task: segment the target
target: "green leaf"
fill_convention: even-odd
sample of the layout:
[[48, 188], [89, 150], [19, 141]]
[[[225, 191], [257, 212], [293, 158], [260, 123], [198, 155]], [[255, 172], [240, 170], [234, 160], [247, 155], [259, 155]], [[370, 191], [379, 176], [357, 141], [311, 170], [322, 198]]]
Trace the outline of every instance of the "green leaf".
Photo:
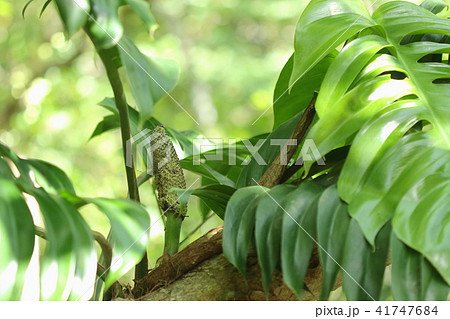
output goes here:
[[450, 289], [443, 279], [425, 258], [421, 254], [402, 243], [392, 231], [391, 238], [391, 253], [392, 275], [392, 292], [395, 300], [446, 300]]
[[152, 113], [154, 104], [168, 93], [175, 85], [179, 75], [179, 71], [177, 63], [172, 60], [146, 56], [136, 47], [132, 41], [123, 36], [119, 44], [119, 51], [122, 62], [128, 77], [132, 93], [136, 102], [137, 106], [140, 111], [141, 120], [146, 120]]
[[[317, 107], [320, 119], [310, 132], [307, 138], [312, 138], [318, 147], [320, 155], [324, 155], [332, 149], [341, 145], [364, 125], [366, 121], [380, 110], [396, 100], [408, 95], [415, 95], [426, 110], [422, 117], [434, 125], [443, 148], [450, 149], [450, 123], [444, 109], [450, 98], [443, 85], [437, 85], [432, 81], [450, 77], [450, 70], [448, 65], [437, 63], [416, 63], [422, 57], [449, 51], [450, 45], [442, 43], [426, 42], [403, 43], [405, 35], [431, 32], [441, 34], [448, 34], [450, 27], [449, 19], [438, 18], [426, 10], [410, 3], [390, 2], [383, 5], [375, 12], [373, 18], [386, 30], [380, 35], [364, 36], [350, 42], [335, 59], [330, 67], [322, 85], [318, 98]], [[389, 70], [404, 73], [408, 77], [404, 80], [384, 80], [378, 74]], [[386, 47], [396, 56], [388, 58], [383, 54], [365, 65], [379, 50]], [[306, 161], [305, 167], [306, 173], [313, 161]], [[360, 76], [360, 70], [364, 71]]]
[[400, 44], [405, 35], [414, 34], [434, 33], [448, 35], [450, 32], [450, 20], [436, 16], [425, 9], [408, 2], [395, 1], [384, 4], [374, 12], [373, 19], [385, 29], [387, 42], [391, 43], [401, 64], [411, 81], [417, 89], [416, 93], [420, 99], [424, 101], [425, 105], [428, 110], [428, 119], [439, 133], [442, 140], [441, 142], [446, 149], [450, 149], [450, 119], [446, 105], [450, 99], [450, 94], [448, 89], [448, 85], [443, 84], [439, 85], [433, 83], [434, 80], [442, 78], [450, 78], [450, 66], [440, 63], [416, 63], [421, 58], [430, 54], [442, 52], [449, 52], [450, 44], [427, 42], [416, 42], [405, 45]]
[[[18, 181], [24, 185], [30, 186], [34, 186], [34, 184], [30, 177], [30, 173], [33, 173], [39, 185], [44, 188], [49, 192], [56, 193], [62, 191], [66, 191], [75, 194], [75, 191], [71, 182], [67, 175], [59, 168], [47, 162], [36, 159], [29, 159], [25, 160], [21, 159], [13, 152], [8, 148], [0, 143], [0, 155], [10, 159], [20, 173]], [[12, 178], [11, 172], [9, 174]]]
[[110, 115], [106, 116], [99, 122], [91, 135], [89, 139], [90, 140], [106, 132], [116, 129], [120, 127], [120, 123], [119, 119], [117, 115]]
[[[450, 217], [450, 199], [448, 195], [450, 192], [450, 172], [438, 172], [425, 178], [410, 188], [397, 207], [393, 220], [393, 224], [394, 230], [399, 239], [414, 249], [422, 253], [438, 271], [450, 286], [450, 271], [448, 264], [450, 257], [450, 224], [448, 221]], [[448, 163], [449, 157], [442, 159]], [[427, 161], [426, 157], [421, 159]]]
[[[205, 220], [209, 215], [212, 209], [209, 207], [216, 203], [215, 202], [207, 204], [205, 201], [200, 198], [199, 203], [199, 210], [201, 214], [203, 220]], [[220, 208], [216, 208], [216, 209], [215, 213], [223, 219], [225, 214], [226, 205], [228, 201], [232, 194], [233, 192], [234, 194], [235, 188], [233, 191], [227, 199], [226, 198], [227, 202]], [[202, 187], [208, 186], [211, 185], [216, 185], [216, 182], [208, 178], [202, 177], [201, 178], [201, 183]]]
[[444, 10], [447, 6], [447, 5], [444, 1], [440, 0], [426, 0], [422, 2], [420, 6], [431, 12], [435, 14], [437, 14]]
[[[97, 104], [103, 107], [109, 111], [113, 113], [113, 115], [107, 116], [99, 123], [90, 138], [90, 139], [103, 133], [110, 130], [115, 129], [120, 127], [119, 115], [117, 107], [114, 98], [105, 98]], [[138, 111], [134, 108], [128, 104], [128, 108], [130, 123], [130, 127], [132, 135], [138, 134], [141, 130], [140, 129], [140, 115]], [[147, 125], [157, 119], [151, 118], [145, 123], [145, 128], [154, 129], [154, 127], [161, 124], [159, 122], [153, 126]]]
[[36, 178], [39, 185], [44, 188], [48, 192], [53, 193], [57, 193], [61, 191], [66, 191], [75, 194], [75, 190], [74, 189], [72, 183], [66, 174], [59, 168], [47, 162], [40, 160], [34, 159], [30, 159], [26, 161], [30, 168], [34, 173]]
[[[134, 266], [141, 258], [146, 248], [150, 223], [147, 211], [137, 203], [128, 200], [84, 199], [76, 196], [71, 182], [63, 171], [49, 163], [38, 160], [23, 160], [5, 146], [0, 143], [0, 176], [9, 180], [0, 179], [0, 232], [0, 250], [2, 254], [0, 261], [0, 274], [6, 274], [10, 279], [0, 275], [1, 282], [0, 299], [17, 300], [21, 298], [25, 270], [33, 251], [35, 231], [31, 215], [22, 196], [22, 191], [34, 197], [42, 215], [45, 226], [45, 249], [40, 259], [40, 300], [89, 300], [93, 294], [95, 282], [97, 257], [91, 230], [76, 208], [92, 202], [107, 215], [112, 226], [113, 263], [105, 284], [109, 285]], [[30, 177], [32, 172], [43, 188], [35, 188], [35, 183]], [[17, 179], [12, 173], [7, 164], [14, 169]], [[47, 189], [54, 194], [49, 194]]]
[[419, 101], [404, 100], [394, 103], [389, 107], [379, 113], [366, 123], [356, 136], [353, 142], [338, 181], [338, 188], [341, 198], [350, 203], [364, 184], [364, 178], [373, 164], [383, 156], [384, 153], [391, 147], [416, 123], [423, 117], [425, 109], [423, 104]]
[[[199, 203], [199, 210], [201, 214], [202, 220], [203, 221], [204, 221], [208, 218], [209, 214], [211, 211], [210, 207], [202, 200], [200, 200]], [[224, 210], [223, 212], [223, 217], [224, 215]]]
[[14, 176], [5, 160], [0, 156], [0, 178], [4, 178], [6, 179], [13, 180], [14, 178]]
[[[98, 105], [103, 107], [111, 112], [116, 115], [118, 115], [119, 114], [117, 106], [114, 97], [107, 97], [98, 103]], [[132, 108], [129, 104], [128, 106], [128, 110], [132, 109]]]
[[381, 230], [377, 237], [376, 242], [375, 251], [371, 252], [371, 247], [365, 239], [363, 234], [356, 220], [352, 219], [348, 228], [344, 252], [344, 257], [342, 267], [344, 272], [343, 281], [343, 289], [348, 300], [378, 300], [380, 296], [387, 255], [389, 244], [390, 225], [388, 224]]
[[450, 287], [431, 264], [428, 261], [428, 260], [422, 257], [421, 270], [422, 285], [421, 286], [421, 300], [440, 301], [446, 301], [450, 292]]
[[[377, 161], [366, 178], [366, 182], [349, 205], [349, 209], [350, 215], [358, 221], [368, 241], [373, 245], [374, 241], [376, 235], [383, 225], [393, 217], [397, 205], [400, 199], [419, 181], [425, 176], [432, 174], [438, 170], [450, 160], [450, 152], [437, 147], [435, 142], [430, 139], [426, 133], [418, 133], [408, 135], [398, 142], [381, 158]], [[407, 240], [406, 243], [414, 248]]]
[[97, 259], [92, 233], [90, 229], [75, 207], [64, 198], [49, 194], [42, 189], [30, 189], [26, 191], [35, 197], [44, 218], [46, 233], [46, 247], [41, 260], [41, 300], [89, 300], [93, 294]]
[[345, 235], [349, 226], [350, 218], [347, 212], [347, 206], [339, 197], [335, 184], [326, 189], [321, 196], [318, 204], [317, 227], [317, 237], [319, 248], [320, 263], [322, 268], [323, 277], [322, 282], [322, 287], [320, 297], [321, 300], [327, 300], [330, 293], [333, 289], [337, 273], [343, 260], [343, 255], [345, 244]]
[[48, 6], [53, 0], [47, 0], [42, 7], [40, 12], [39, 17], [41, 18], [43, 14]]
[[92, 40], [97, 48], [98, 49], [107, 49], [116, 45], [122, 37], [123, 33], [123, 28], [118, 16], [119, 0], [91, 0], [92, 4], [92, 14], [93, 20], [89, 26], [89, 31]]
[[253, 229], [255, 222], [255, 213], [257, 205], [261, 195], [265, 193], [266, 188], [258, 186], [254, 186], [238, 189], [231, 197], [226, 208], [224, 221], [223, 240], [223, 254], [241, 273], [245, 278], [245, 273], [247, 256], [251, 240], [253, 236]]
[[405, 245], [395, 236], [394, 232], [391, 233], [391, 248], [392, 282], [392, 292], [395, 300], [420, 300], [420, 277], [421, 255]]
[[44, 218], [47, 242], [43, 256], [41, 258], [40, 277], [41, 287], [40, 300], [66, 300], [69, 298], [75, 274], [77, 251], [76, 249], [75, 238], [78, 234], [74, 230], [72, 226], [72, 219], [73, 211], [61, 206], [56, 199], [42, 189], [31, 189], [27, 191], [35, 198], [39, 205], [40, 210]]
[[[299, 121], [302, 114], [298, 114], [279, 126], [264, 139], [262, 139], [262, 143], [257, 151], [263, 161], [259, 163], [257, 158], [252, 157], [248, 163], [243, 169], [236, 184], [237, 188], [253, 185], [257, 182], [264, 173], [270, 166], [280, 152], [280, 146], [270, 144], [275, 139], [288, 139], [291, 135]], [[255, 147], [258, 145], [256, 140], [250, 140], [251, 144]]]
[[[244, 157], [248, 156], [251, 153], [249, 151], [242, 141], [228, 144], [222, 143], [215, 144], [213, 140], [204, 139], [200, 133], [196, 132], [192, 135], [188, 136], [181, 134], [188, 140], [184, 141], [177, 136], [182, 133], [173, 134], [180, 144], [183, 143], [184, 145], [183, 149], [186, 156], [182, 161], [187, 161], [205, 163], [211, 168], [232, 180], [234, 184], [239, 174], [243, 167]], [[264, 134], [255, 138], [251, 138], [249, 143], [253, 143], [258, 140], [267, 137], [268, 134]], [[186, 169], [189, 169], [190, 165], [186, 165]], [[215, 178], [207, 177], [212, 180]], [[205, 146], [207, 146], [205, 151]]]
[[[330, 151], [345, 144], [347, 139], [360, 129], [374, 114], [388, 106], [396, 100], [404, 96], [415, 92], [410, 82], [393, 80], [386, 76], [380, 76], [360, 85], [349, 92], [337, 101], [333, 107], [333, 111], [325, 113], [311, 129], [306, 137], [314, 141], [321, 156], [325, 155]], [[314, 162], [320, 158], [319, 155], [313, 154], [312, 160], [305, 160], [305, 169], [307, 173]], [[327, 94], [327, 91], [321, 91], [320, 94]]]
[[293, 71], [289, 82], [291, 85], [301, 78], [320, 61], [328, 54], [333, 51], [336, 47], [358, 32], [375, 24], [370, 18], [369, 14], [364, 4], [359, 0], [312, 0], [305, 9], [298, 22], [295, 34], [295, 50]]
[[300, 112], [301, 112], [307, 107], [313, 96], [314, 91], [318, 91], [327, 70], [336, 55], [336, 51], [333, 51], [324, 58], [303, 77], [296, 82], [291, 88], [289, 84], [289, 80], [292, 72], [294, 56], [292, 55], [283, 68], [277, 82], [274, 92], [273, 102], [274, 122], [273, 130], [274, 129]]
[[268, 294], [273, 273], [280, 257], [280, 251], [282, 231], [282, 224], [284, 213], [281, 208], [287, 195], [297, 188], [289, 185], [277, 185], [267, 193], [262, 195], [256, 210], [255, 235], [255, 240], [258, 257], [258, 261], [262, 271], [262, 279], [264, 290]]
[[111, 229], [111, 238], [113, 253], [111, 267], [105, 282], [105, 288], [107, 288], [118, 279], [135, 266], [140, 261], [146, 250], [149, 236], [150, 220], [149, 215], [145, 209], [139, 204], [130, 200], [96, 198], [92, 199], [84, 199], [88, 202], [92, 203], [110, 219]]
[[69, 37], [70, 37], [75, 33], [82, 27], [84, 26], [86, 22], [91, 8], [89, 0], [66, 1], [68, 0], [54, 0], [64, 25]]
[[285, 198], [283, 212], [284, 212], [282, 228], [281, 259], [281, 263], [284, 282], [292, 289], [299, 298], [304, 287], [303, 279], [307, 271], [314, 243], [316, 242], [317, 200], [323, 190], [320, 186], [310, 183], [302, 183], [296, 190], [292, 192]]
[[323, 117], [328, 112], [335, 107], [335, 103], [346, 93], [355, 79], [361, 71], [374, 56], [378, 52], [389, 45], [384, 38], [374, 35], [368, 35], [354, 40], [341, 51], [332, 62], [320, 88], [321, 94], [317, 97], [316, 106], [316, 110], [319, 117]]
[[[90, 138], [91, 139], [104, 133], [111, 130], [116, 129], [120, 127], [119, 115], [117, 107], [114, 98], [105, 98], [100, 102], [98, 104], [114, 114], [106, 116], [99, 122], [96, 127]], [[130, 123], [130, 127], [132, 135], [135, 135], [141, 132], [141, 130], [145, 128], [152, 130], [157, 126], [162, 124], [156, 118], [152, 117], [148, 118], [142, 126], [142, 129], [140, 123], [141, 119], [140, 114], [136, 109], [129, 105], [128, 104], [128, 108]], [[174, 131], [173, 129], [167, 128], [170, 135], [178, 137], [183, 134]]]
[[230, 187], [235, 188], [235, 183], [227, 177], [221, 174], [215, 170], [211, 168], [208, 164], [202, 163], [194, 163], [192, 159], [188, 159], [186, 160], [182, 160], [180, 161], [182, 168], [198, 174], [202, 176], [206, 177], [219, 183], [223, 185], [226, 185]]
[[[194, 155], [194, 150], [198, 146], [193, 144], [193, 139], [197, 138], [203, 134], [192, 130], [180, 132], [174, 129], [166, 127], [168, 133], [172, 138], [174, 143], [179, 145], [180, 149], [182, 150], [182, 154], [178, 154], [180, 158], [184, 158]], [[145, 127], [149, 127], [146, 124]]]
[[[26, 185], [33, 185], [33, 182], [30, 177], [30, 170], [25, 160], [23, 160], [20, 158], [12, 151], [6, 146], [4, 144], [0, 143], [0, 156], [9, 159], [14, 166], [17, 170], [19, 174], [17, 178], [18, 182], [22, 183]], [[12, 172], [8, 169], [9, 173], [6, 173], [6, 167], [4, 167], [5, 174], [11, 176]]]
[[139, 18], [143, 21], [147, 28], [151, 33], [158, 27], [158, 25], [152, 13], [150, 8], [150, 4], [148, 2], [141, 0], [125, 0], [125, 2], [129, 5]]
[[[450, 46], [445, 39], [450, 30], [450, 21], [436, 16], [425, 9], [408, 2], [393, 1], [382, 5], [372, 16], [382, 29], [368, 29], [358, 38], [351, 40], [333, 61], [323, 82], [317, 103], [319, 120], [310, 131], [308, 138], [312, 138], [318, 147], [320, 155], [325, 155], [331, 150], [351, 142], [355, 138], [338, 183], [339, 194], [349, 203], [349, 212], [359, 223], [364, 235], [372, 246], [379, 231], [392, 217], [396, 218], [400, 206], [405, 217], [411, 215], [416, 208], [413, 204], [422, 205], [437, 205], [446, 199], [448, 193], [436, 191], [434, 201], [419, 204], [408, 197], [430, 175], [448, 171], [446, 164], [450, 158], [450, 119], [447, 108], [450, 98], [447, 84], [438, 81], [450, 78], [450, 67], [445, 63], [440, 63], [443, 53], [450, 51]], [[404, 242], [425, 256], [449, 283], [448, 268], [442, 265], [449, 263], [450, 255], [442, 253], [448, 248], [438, 241], [427, 247], [428, 237], [420, 237], [423, 242], [411, 237], [399, 237]], [[445, 239], [448, 223], [443, 222], [439, 225], [434, 223], [422, 223], [422, 234], [440, 234]], [[443, 218], [446, 210], [426, 208], [427, 212], [431, 210], [436, 214], [433, 218]], [[422, 130], [422, 125], [426, 125], [422, 133], [413, 133], [414, 129]], [[410, 234], [412, 228], [404, 228], [404, 234]], [[305, 171], [309, 168], [311, 162], [306, 162]]]
[[[388, 54], [383, 54], [377, 53], [372, 61], [365, 66], [356, 77], [353, 82], [349, 89], [351, 89], [362, 83], [366, 82], [371, 79], [383, 74], [390, 74], [395, 72], [399, 73], [403, 73], [406, 71], [400, 66], [400, 62], [395, 56]], [[344, 73], [343, 75], [345, 78], [346, 76]]]
[[187, 189], [189, 190], [175, 188], [172, 190], [176, 191], [179, 196], [178, 200], [179, 200], [181, 204], [185, 206], [190, 196], [194, 195], [201, 199], [208, 208], [213, 211], [221, 218], [224, 219], [225, 212], [228, 202], [233, 194], [236, 190], [235, 188], [226, 185], [218, 184], [211, 184], [213, 185], [208, 185], [195, 189]]
[[26, 4], [24, 6], [22, 10], [22, 17], [24, 20], [25, 16], [25, 13], [28, 7], [34, 0], [28, 0]]
[[62, 198], [53, 197], [58, 204], [61, 210], [60, 213], [65, 214], [68, 222], [65, 228], [70, 228], [73, 238], [73, 248], [72, 253], [76, 256], [75, 265], [74, 278], [68, 278], [72, 283], [69, 300], [79, 301], [80, 300], [89, 300], [93, 294], [94, 290], [94, 285], [96, 274], [97, 256], [91, 231], [89, 227], [77, 210], [69, 202]]
[[20, 300], [22, 292], [25, 273], [29, 264], [33, 252], [34, 244], [34, 224], [29, 210], [21, 193], [12, 181], [0, 178], [0, 262], [0, 300]]

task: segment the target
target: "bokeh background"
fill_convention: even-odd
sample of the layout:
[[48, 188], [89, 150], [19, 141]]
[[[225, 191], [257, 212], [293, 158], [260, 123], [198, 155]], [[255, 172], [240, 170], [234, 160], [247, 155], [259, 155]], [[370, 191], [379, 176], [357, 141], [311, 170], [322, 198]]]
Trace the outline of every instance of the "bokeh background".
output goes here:
[[[153, 34], [149, 34], [136, 16], [128, 8], [120, 8], [127, 35], [133, 38], [146, 54], [171, 58], [177, 61], [180, 67], [180, 80], [171, 95], [199, 122], [199, 126], [169, 98], [162, 99], [155, 107], [155, 117], [167, 126], [180, 130], [195, 130], [210, 138], [245, 138], [270, 131], [272, 124], [272, 110], [268, 110], [255, 124], [251, 125], [271, 104], [273, 91], [279, 72], [293, 50], [293, 39], [296, 22], [307, 1], [277, 1], [157, 0], [150, 3], [159, 27]], [[22, 10], [28, 0], [11, 1], [0, 0], [0, 141], [6, 144], [21, 156], [46, 160], [62, 168], [72, 180], [78, 194], [82, 196], [126, 197], [126, 186], [119, 130], [109, 132], [90, 140], [90, 136], [97, 124], [109, 112], [96, 104], [112, 93], [101, 63], [87, 37], [81, 31], [68, 41], [65, 37], [62, 25], [53, 4], [39, 17], [44, 0], [35, 0], [28, 6], [23, 19]], [[162, 224], [156, 222], [151, 231], [153, 238], [149, 253], [152, 262], [160, 256], [162, 248]], [[202, 221], [194, 200], [190, 200], [189, 215], [183, 228], [185, 237]], [[82, 212], [94, 227], [103, 232], [107, 227], [101, 215], [87, 207]], [[150, 186], [148, 182], [140, 189], [143, 202], [151, 208], [157, 208]], [[206, 231], [221, 223], [220, 218], [212, 218], [184, 243], [190, 242]], [[152, 220], [158, 220], [157, 211], [152, 209]], [[188, 175], [188, 185], [194, 181], [194, 176]], [[133, 105], [132, 96], [128, 94], [129, 103]]]
[[[200, 123], [199, 127], [169, 98], [162, 99], [155, 107], [155, 117], [167, 126], [180, 130], [195, 130], [210, 138], [246, 138], [270, 131], [273, 121], [271, 106], [273, 89], [280, 71], [292, 53], [295, 25], [308, 0], [151, 0], [151, 6], [159, 27], [153, 34], [148, 34], [139, 20], [126, 7], [120, 10], [126, 31], [147, 54], [172, 58], [179, 63], [181, 72], [178, 84], [171, 94]], [[112, 94], [102, 66], [86, 36], [80, 31], [71, 40], [66, 40], [56, 11], [52, 3], [39, 18], [44, 0], [35, 0], [28, 7], [22, 19], [22, 10], [28, 0], [0, 0], [0, 141], [6, 144], [21, 156], [46, 160], [62, 168], [72, 180], [79, 196], [126, 197], [126, 184], [118, 131], [109, 132], [90, 140], [90, 136], [97, 124], [108, 112], [96, 104], [104, 98]], [[151, 231], [152, 240], [149, 250], [151, 265], [162, 253], [162, 225], [156, 221]], [[202, 220], [194, 199], [190, 203], [189, 215], [183, 228], [183, 237], [192, 232]], [[142, 201], [148, 206], [154, 221], [158, 218], [155, 201], [150, 185], [146, 183], [141, 190]], [[96, 212], [87, 207], [82, 212], [94, 228], [103, 232], [107, 229], [106, 221]], [[221, 222], [220, 218], [212, 218], [183, 244], [185, 245]], [[376, 7], [387, 0], [378, 0], [372, 8]], [[188, 186], [195, 179], [188, 175]], [[128, 103], [133, 104], [130, 93]], [[367, 1], [371, 5], [375, 0]], [[252, 125], [264, 112], [263, 116]]]

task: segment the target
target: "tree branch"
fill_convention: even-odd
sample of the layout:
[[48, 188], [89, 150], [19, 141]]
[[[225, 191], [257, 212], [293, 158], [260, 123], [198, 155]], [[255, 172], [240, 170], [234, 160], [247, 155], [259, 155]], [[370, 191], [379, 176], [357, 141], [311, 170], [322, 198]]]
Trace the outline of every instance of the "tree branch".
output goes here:
[[291, 159], [294, 154], [299, 144], [300, 145], [310, 126], [314, 118], [315, 114], [315, 106], [316, 96], [315, 94], [307, 107], [304, 111], [296, 127], [290, 137], [290, 139], [295, 139], [297, 143], [294, 145], [285, 145], [277, 157], [259, 180], [258, 184], [270, 188], [280, 184], [282, 178], [285, 171], [286, 171], [287, 165], [281, 163], [281, 154], [287, 154], [287, 163]]
[[168, 260], [152, 270], [141, 280], [136, 280], [133, 294], [136, 298], [142, 296], [148, 292], [172, 282], [191, 270], [202, 262], [217, 255], [221, 254], [222, 250], [222, 232], [223, 226], [222, 226], [208, 232], [208, 233], [198, 239], [176, 254], [170, 257]]
[[[136, 281], [131, 300], [262, 300], [298, 300], [294, 293], [284, 284], [281, 271], [277, 268], [274, 273], [269, 295], [265, 295], [262, 285], [261, 272], [254, 247], [250, 249], [248, 258], [246, 280], [241, 274], [222, 254], [222, 235], [223, 225], [207, 233], [170, 258], [166, 262], [151, 270], [143, 280]], [[304, 280], [310, 291], [304, 290], [301, 300], [317, 300], [320, 292], [322, 279], [322, 271], [319, 261], [318, 249], [315, 248], [309, 261], [308, 271]], [[338, 277], [334, 288], [341, 286], [341, 278]]]

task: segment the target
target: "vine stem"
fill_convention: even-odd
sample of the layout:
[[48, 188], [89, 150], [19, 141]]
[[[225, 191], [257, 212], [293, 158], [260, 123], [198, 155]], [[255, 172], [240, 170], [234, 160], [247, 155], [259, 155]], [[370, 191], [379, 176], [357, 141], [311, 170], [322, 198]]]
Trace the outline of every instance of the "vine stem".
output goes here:
[[181, 227], [183, 219], [179, 216], [177, 212], [169, 210], [165, 214], [167, 219], [166, 221], [165, 234], [164, 251], [164, 255], [168, 256], [172, 256], [178, 252], [180, 243], [180, 237]]
[[[107, 49], [96, 49], [104, 66], [107, 74], [108, 79], [112, 88], [116, 104], [119, 114], [120, 127], [121, 133], [122, 147], [126, 173], [129, 198], [137, 202], [140, 202], [140, 198], [139, 193], [137, 179], [134, 167], [134, 163], [132, 154], [127, 154], [127, 144], [131, 137], [131, 133], [129, 117], [128, 106], [119, 72], [116, 64], [117, 46]], [[147, 274], [148, 268], [148, 263], [147, 254], [145, 254], [140, 262], [135, 266], [135, 279], [143, 278]], [[129, 166], [127, 163], [126, 158], [131, 155], [132, 160]]]
[[[123, 87], [118, 70], [115, 64], [114, 57], [114, 48], [110, 49], [102, 50], [97, 51], [105, 67], [106, 72], [113, 91], [117, 108], [119, 113], [119, 117], [121, 134], [123, 154], [125, 163], [126, 163], [127, 154], [126, 149], [127, 143], [131, 138], [131, 131], [130, 127], [128, 107]], [[140, 201], [136, 176], [133, 161], [131, 161], [129, 165], [125, 165], [129, 197], [138, 202]]]

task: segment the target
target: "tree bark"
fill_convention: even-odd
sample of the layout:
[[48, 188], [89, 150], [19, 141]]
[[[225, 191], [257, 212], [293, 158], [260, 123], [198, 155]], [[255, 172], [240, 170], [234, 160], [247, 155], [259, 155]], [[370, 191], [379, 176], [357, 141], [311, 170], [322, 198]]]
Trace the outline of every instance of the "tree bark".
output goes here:
[[[260, 268], [254, 248], [250, 249], [247, 265], [246, 280], [229, 261], [222, 255], [222, 226], [211, 231], [172, 257], [166, 262], [152, 270], [141, 280], [137, 282], [129, 299], [140, 300], [266, 300], [299, 300], [295, 294], [284, 284], [280, 269], [275, 270], [269, 293], [266, 297], [262, 284]], [[317, 249], [315, 249], [311, 258], [308, 271], [304, 280], [307, 288], [301, 296], [301, 300], [316, 300], [319, 296], [321, 285], [321, 271]], [[340, 278], [335, 286], [340, 286]]]

